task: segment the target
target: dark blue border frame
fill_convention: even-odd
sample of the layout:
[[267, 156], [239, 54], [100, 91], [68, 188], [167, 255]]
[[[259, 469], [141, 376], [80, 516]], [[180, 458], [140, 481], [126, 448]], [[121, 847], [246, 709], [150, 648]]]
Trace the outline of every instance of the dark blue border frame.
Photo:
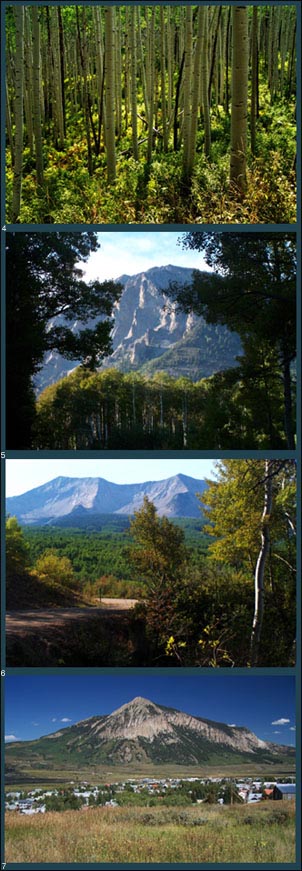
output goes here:
[[[23, 232], [51, 232], [88, 230], [105, 232], [109, 230], [143, 232], [147, 230], [156, 232], [165, 231], [184, 232], [194, 229], [212, 230], [216, 227], [227, 232], [293, 232], [297, 233], [298, 269], [297, 301], [298, 403], [297, 448], [295, 452], [232, 451], [187, 451], [185, 457], [208, 458], [221, 458], [241, 456], [258, 458], [272, 456], [297, 458], [298, 481], [301, 481], [301, 462], [300, 458], [301, 440], [301, 326], [301, 6], [299, 0], [277, 0], [267, 3], [259, 0], [256, 4], [243, 2], [247, 6], [295, 6], [297, 14], [298, 73], [297, 78], [297, 146], [298, 150], [297, 173], [297, 223], [280, 225], [271, 224], [251, 225], [183, 225], [179, 224], [151, 225], [93, 225], [89, 224], [73, 225], [56, 224], [51, 226], [33, 224], [5, 226], [5, 161], [3, 160], [1, 170], [2, 191], [1, 202], [1, 288], [1, 326], [2, 349], [1, 357], [2, 385], [4, 381], [5, 365], [5, 291], [4, 256], [6, 231]], [[249, 869], [300, 869], [302, 864], [301, 847], [301, 780], [297, 779], [300, 790], [297, 796], [297, 855], [295, 863], [216, 864], [210, 863], [187, 863], [185, 867], [189, 869], [214, 869], [218, 871], [232, 868], [244, 871]], [[273, 675], [296, 675], [297, 733], [297, 769], [301, 768], [301, 627], [300, 623], [301, 605], [301, 556], [298, 549], [297, 629], [298, 633], [297, 662], [295, 669], [273, 669]], [[134, 865], [120, 863], [52, 864], [44, 863], [42, 869], [109, 869], [131, 869]], [[75, 458], [74, 452], [57, 452], [11, 451], [7, 450], [6, 458]], [[132, 459], [148, 457], [175, 457], [179, 453], [174, 451], [149, 452], [139, 451], [123, 452], [118, 456]], [[5, 0], [1, 6], [1, 37], [2, 57], [5, 57], [5, 37], [4, 22], [6, 6], [22, 4], [21, 0]], [[107, 5], [123, 6], [142, 5], [160, 5], [161, 0], [125, 0], [124, 4], [117, 0], [108, 0]], [[134, 867], [138, 869], [180, 869], [180, 864], [158, 863], [136, 863]], [[93, 5], [83, 0], [41, 0], [37, 5]], [[62, 669], [7, 669], [7, 674], [43, 672], [47, 679], [47, 673], [61, 673]], [[5, 156], [5, 101], [3, 99], [1, 117], [1, 155]], [[190, 5], [237, 5], [236, 0], [213, 0], [209, 4], [204, 0], [194, 2]], [[1, 408], [2, 425], [1, 434], [1, 449], [5, 451], [4, 427], [5, 423], [4, 396], [2, 391]], [[5, 462], [1, 455], [1, 501], [5, 495]], [[301, 491], [298, 489], [298, 542], [301, 543]], [[1, 660], [5, 671], [5, 638], [3, 633], [1, 644]], [[24, 863], [6, 863], [6, 869], [24, 869]], [[235, 679], [237, 674], [245, 674], [248, 680], [250, 675], [247, 669], [234, 669], [232, 673]], [[5, 72], [3, 63], [1, 73], [1, 94], [5, 93]], [[2, 616], [5, 610], [5, 591], [2, 585], [1, 593]], [[27, 863], [25, 869], [41, 869], [41, 863]], [[116, 452], [99, 452], [100, 458], [114, 457]], [[272, 670], [262, 669], [253, 669], [253, 673], [272, 674]], [[116, 669], [93, 669], [94, 672], [116, 673]], [[2, 546], [1, 573], [4, 579], [4, 549]], [[4, 771], [1, 767], [1, 793], [4, 794]], [[91, 453], [78, 451], [77, 455], [82, 458], [89, 458]], [[1, 748], [4, 749], [3, 718], [1, 724]], [[2, 808], [1, 823], [1, 836], [4, 832], [4, 811]], [[87, 672], [87, 669], [63, 669], [68, 672]], [[152, 669], [152, 673], [164, 674], [165, 669]], [[4, 676], [1, 685], [1, 701], [4, 696]], [[1, 539], [4, 544], [4, 525], [2, 521], [1, 530]], [[143, 673], [141, 669], [127, 669], [127, 672]], [[215, 670], [205, 669], [203, 673], [210, 672], [215, 680]], [[167, 0], [162, 6], [175, 5], [172, 0]], [[195, 673], [196, 669], [185, 669], [181, 672]], [[29, 6], [34, 4], [26, 1], [23, 5]], [[97, 458], [98, 452], [94, 452], [92, 457]], [[178, 4], [183, 6], [188, 0]]]

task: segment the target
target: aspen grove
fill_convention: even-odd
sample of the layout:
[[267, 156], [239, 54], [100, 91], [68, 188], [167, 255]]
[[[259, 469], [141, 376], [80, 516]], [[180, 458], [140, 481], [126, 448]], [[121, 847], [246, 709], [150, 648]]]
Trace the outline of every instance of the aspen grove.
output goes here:
[[7, 221], [29, 223], [85, 222], [96, 223], [201, 223], [205, 222], [278, 223], [295, 222], [296, 123], [295, 118], [296, 53], [296, 5], [229, 6], [188, 4], [154, 5], [94, 5], [11, 5], [6, 10]]

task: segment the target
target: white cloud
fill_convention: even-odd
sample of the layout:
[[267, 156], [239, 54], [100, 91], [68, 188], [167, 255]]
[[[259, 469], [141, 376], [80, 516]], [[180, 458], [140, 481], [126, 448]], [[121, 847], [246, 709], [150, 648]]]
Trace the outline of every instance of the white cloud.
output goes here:
[[6, 743], [16, 741], [18, 741], [18, 738], [14, 735], [5, 735], [5, 741]]
[[290, 719], [286, 718], [280, 718], [272, 722], [271, 725], [284, 725], [290, 723]]
[[291, 726], [289, 730], [292, 731], [296, 731], [296, 726]]
[[40, 725], [39, 724], [38, 722], [32, 722], [32, 725], [36, 727]]
[[274, 729], [273, 734], [281, 734], [280, 730], [278, 731], [279, 730], [275, 730]]
[[51, 722], [56, 722], [57, 721], [57, 717], [56, 719], [55, 717], [51, 719]]
[[236, 724], [232, 723], [233, 724], [228, 724], [229, 727], [234, 728], [236, 727]]
[[61, 719], [61, 722], [72, 722], [72, 720], [66, 717], [65, 717]]

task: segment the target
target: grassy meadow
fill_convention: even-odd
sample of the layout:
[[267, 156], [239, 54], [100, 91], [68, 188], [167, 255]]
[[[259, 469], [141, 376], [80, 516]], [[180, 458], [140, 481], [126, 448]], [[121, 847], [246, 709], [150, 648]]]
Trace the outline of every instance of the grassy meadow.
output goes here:
[[273, 803], [269, 801], [257, 806], [196, 806], [188, 808], [89, 808], [85, 811], [52, 812], [31, 817], [12, 812], [7, 813], [5, 862], [43, 863], [118, 862], [183, 862], [214, 863], [224, 862], [269, 863], [289, 863], [295, 861], [295, 815], [293, 803]]

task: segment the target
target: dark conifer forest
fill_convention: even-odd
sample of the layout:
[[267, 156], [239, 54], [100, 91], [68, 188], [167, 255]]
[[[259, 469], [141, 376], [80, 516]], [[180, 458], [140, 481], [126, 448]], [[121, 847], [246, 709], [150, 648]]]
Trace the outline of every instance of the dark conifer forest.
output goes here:
[[296, 61], [296, 5], [231, 6], [186, 4], [134, 5], [33, 5], [6, 6], [6, 141], [7, 221], [26, 223], [290, 223], [295, 221], [296, 120], [295, 115]]

